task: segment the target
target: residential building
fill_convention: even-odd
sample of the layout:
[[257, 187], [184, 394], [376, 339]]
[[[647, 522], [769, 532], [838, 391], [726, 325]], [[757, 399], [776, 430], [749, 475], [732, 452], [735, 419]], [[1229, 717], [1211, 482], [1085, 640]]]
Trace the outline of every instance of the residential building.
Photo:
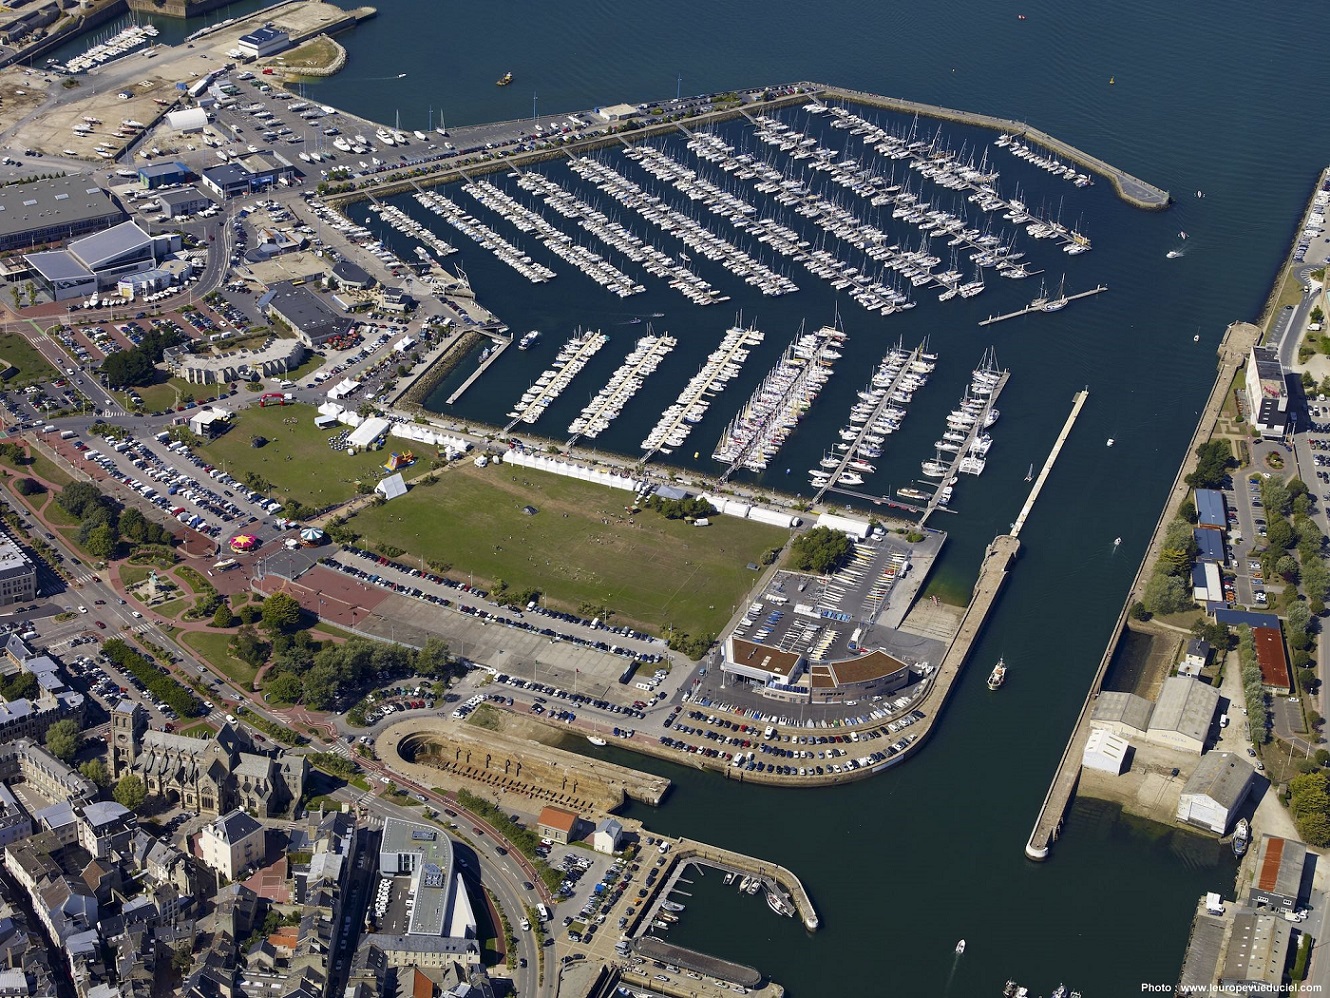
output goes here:
[[580, 819], [577, 814], [551, 806], [545, 806], [537, 817], [537, 831], [542, 837], [564, 844], [575, 840], [579, 837], [576, 833], [580, 825]]
[[266, 833], [263, 825], [242, 810], [235, 810], [219, 817], [203, 828], [199, 838], [200, 855], [203, 863], [231, 881], [241, 879], [241, 874], [259, 864], [266, 855]]
[[0, 533], [0, 607], [33, 600], [37, 598], [36, 565], [27, 556], [20, 546], [7, 534]]
[[614, 854], [620, 850], [623, 834], [623, 825], [614, 818], [605, 818], [598, 824], [592, 836], [592, 846], [598, 852], [606, 854]]

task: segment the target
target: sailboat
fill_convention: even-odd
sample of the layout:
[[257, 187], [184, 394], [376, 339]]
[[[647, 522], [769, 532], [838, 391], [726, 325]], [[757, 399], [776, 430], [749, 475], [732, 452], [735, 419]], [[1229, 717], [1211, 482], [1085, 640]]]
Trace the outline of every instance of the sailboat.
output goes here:
[[1033, 477], [1033, 464], [1031, 463], [1028, 468], [1027, 473], [1024, 480], [1026, 482], [1031, 482]]
[[1067, 304], [1067, 299], [1065, 295], [1065, 273], [1059, 287], [1058, 296], [1046, 302], [1041, 306], [1041, 310], [1045, 312], [1051, 312], [1059, 310]]

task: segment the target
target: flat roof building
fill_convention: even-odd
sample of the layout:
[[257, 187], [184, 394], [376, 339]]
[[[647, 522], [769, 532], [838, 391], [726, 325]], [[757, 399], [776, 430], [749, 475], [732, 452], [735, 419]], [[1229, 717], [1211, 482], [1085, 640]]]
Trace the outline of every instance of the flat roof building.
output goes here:
[[0, 534], [0, 606], [36, 599], [36, 565], [27, 556], [14, 540], [5, 534]]
[[1204, 527], [1198, 527], [1193, 530], [1193, 538], [1197, 546], [1197, 560], [1204, 562], [1213, 562], [1220, 565], [1226, 560], [1223, 534], [1215, 529]]
[[1199, 680], [1184, 676], [1173, 676], [1164, 681], [1152, 713], [1146, 733], [1146, 739], [1152, 743], [1199, 754], [1203, 753], [1218, 707], [1220, 695], [1217, 689]]
[[1299, 907], [1303, 896], [1302, 883], [1307, 853], [1306, 846], [1298, 841], [1268, 835], [1262, 837], [1256, 865], [1256, 874], [1250, 887], [1249, 898], [1252, 904], [1269, 906], [1274, 909], [1292, 912]]
[[380, 847], [379, 868], [382, 876], [410, 875], [409, 916], [404, 935], [469, 939], [475, 935], [475, 919], [455, 865], [451, 840], [436, 826], [395, 818], [387, 818], [384, 825]]
[[636, 106], [629, 104], [617, 104], [596, 109], [596, 114], [604, 120], [610, 122], [628, 120], [637, 116], [639, 112]]
[[146, 164], [139, 167], [137, 171], [139, 181], [148, 189], [154, 189], [162, 186], [184, 182], [189, 177], [189, 169], [183, 163], [175, 161]]
[[1182, 790], [1176, 812], [1178, 820], [1210, 831], [1221, 836], [1227, 833], [1254, 780], [1255, 772], [1244, 760], [1229, 752], [1213, 752], [1203, 756]]
[[269, 24], [239, 37], [237, 47], [243, 58], [251, 60], [263, 58], [281, 51], [291, 45], [288, 33]]
[[77, 236], [107, 228], [124, 219], [125, 213], [102, 188], [97, 187], [86, 174], [0, 187], [0, 251], [8, 251], [68, 240]]
[[179, 236], [168, 234], [151, 236], [132, 221], [126, 221], [100, 232], [72, 241], [65, 249], [27, 254], [24, 258], [33, 271], [36, 281], [57, 301], [80, 297], [116, 287], [122, 277], [154, 269], [159, 261], [179, 246]]
[[307, 347], [316, 347], [333, 338], [347, 334], [355, 324], [351, 317], [338, 314], [320, 297], [305, 286], [286, 281], [276, 284], [260, 299], [259, 304], [270, 318], [275, 318], [286, 324]]
[[214, 202], [197, 188], [192, 186], [182, 190], [175, 190], [166, 192], [159, 196], [158, 203], [162, 211], [170, 218], [175, 218], [185, 215], [191, 215], [212, 206]]
[[1253, 346], [1246, 369], [1245, 378], [1250, 423], [1266, 438], [1280, 438], [1284, 435], [1288, 414], [1288, 394], [1285, 374], [1279, 359], [1278, 349], [1273, 346]]

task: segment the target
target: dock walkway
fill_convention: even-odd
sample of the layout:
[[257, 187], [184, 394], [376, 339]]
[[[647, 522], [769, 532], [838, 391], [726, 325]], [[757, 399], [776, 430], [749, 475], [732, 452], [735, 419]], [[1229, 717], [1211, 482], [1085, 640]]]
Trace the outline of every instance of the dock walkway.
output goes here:
[[476, 369], [446, 400], [446, 404], [452, 405], [493, 365], [507, 348], [511, 345], [513, 337], [509, 336], [505, 339], [498, 340], [497, 345], [492, 347], [489, 355], [478, 365]]
[[[979, 326], [987, 326], [999, 322], [1029, 314], [1049, 311], [1046, 306], [1046, 302], [1037, 305], [1033, 304], [1017, 311], [989, 317], [979, 322]], [[1070, 295], [1065, 295], [1060, 299], [1054, 299], [1065, 304], [1072, 301], [1100, 294], [1108, 290], [1107, 285], [1099, 285], [1090, 290]]]
[[1009, 379], [1010, 371], [1003, 370], [996, 384], [992, 389], [979, 416], [971, 426], [964, 441], [957, 451], [953, 453], [946, 472], [939, 479], [933, 495], [929, 500], [919, 522], [922, 526], [932, 513], [941, 510], [951, 511], [941, 504], [941, 499], [945, 486], [956, 478], [958, 469], [961, 463], [969, 454], [971, 447], [985, 430], [985, 421]]

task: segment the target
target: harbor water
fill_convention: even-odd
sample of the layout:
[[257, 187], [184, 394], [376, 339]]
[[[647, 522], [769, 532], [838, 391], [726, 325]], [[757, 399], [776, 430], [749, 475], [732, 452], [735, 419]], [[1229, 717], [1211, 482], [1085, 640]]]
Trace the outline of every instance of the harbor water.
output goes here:
[[[1091, 998], [1129, 994], [1176, 979], [1193, 905], [1203, 891], [1232, 889], [1232, 860], [1212, 841], [1127, 820], [1092, 802], [1079, 802], [1049, 863], [1028, 864], [1022, 847], [1212, 378], [1215, 345], [1228, 322], [1258, 317], [1310, 187], [1329, 154], [1311, 95], [1319, 91], [1301, 10], [1220, 0], [1198, 18], [1194, 9], [1129, 0], [1110, 6], [1035, 1], [1018, 8], [967, 0], [947, 5], [886, 5], [850, 0], [815, 7], [779, 0], [760, 7], [646, 0], [631, 11], [597, 0], [566, 4], [449, 6], [401, 0], [345, 38], [351, 57], [343, 74], [310, 87], [317, 100], [408, 129], [460, 124], [559, 112], [806, 79], [1022, 119], [1173, 193], [1170, 211], [1144, 214], [1118, 201], [1106, 181], [1081, 191], [986, 145], [993, 135], [944, 125], [951, 148], [987, 149], [1008, 197], [1018, 181], [1027, 202], [1088, 234], [1094, 251], [1071, 259], [1044, 242], [1030, 251], [1054, 286], [1066, 271], [1068, 292], [1106, 284], [1111, 290], [1063, 309], [979, 329], [978, 320], [1025, 305], [1040, 283], [989, 277], [985, 294], [942, 304], [931, 291], [907, 314], [872, 317], [797, 266], [786, 269], [802, 290], [770, 299], [724, 284], [733, 301], [699, 309], [651, 279], [645, 294], [619, 300], [556, 260], [557, 279], [532, 286], [442, 223], [479, 296], [515, 331], [543, 330], [533, 350], [507, 352], [456, 406], [460, 418], [499, 421], [577, 326], [603, 329], [612, 339], [535, 429], [557, 439], [650, 325], [680, 343], [595, 446], [629, 455], [742, 309], [767, 338], [674, 461], [708, 475], [719, 429], [798, 330], [841, 318], [849, 340], [831, 383], [762, 479], [740, 473], [738, 482], [808, 492], [806, 471], [831, 444], [866, 373], [900, 337], [909, 348], [926, 336], [941, 361], [866, 484], [879, 493], [915, 478], [981, 353], [991, 344], [1010, 374], [984, 475], [957, 483], [947, 545], [929, 591], [966, 593], [987, 541], [1008, 526], [1079, 388], [1092, 394], [1022, 536], [1022, 554], [933, 742], [911, 763], [865, 783], [799, 793], [741, 786], [692, 770], [612, 752], [614, 761], [668, 773], [677, 788], [663, 808], [631, 810], [658, 830], [689, 835], [777, 861], [800, 874], [815, 900], [824, 928], [813, 936], [708, 874], [670, 939], [760, 967], [800, 998], [833, 993], [995, 995], [1010, 977], [1045, 995], [1062, 980]], [[487, 216], [496, 230], [548, 264], [540, 244]], [[988, 692], [983, 681], [1000, 654], [1010, 669], [1002, 691]], [[550, 164], [545, 174], [584, 193], [564, 164]], [[839, 150], [848, 137], [823, 125], [810, 133]], [[484, 211], [453, 187], [444, 192], [479, 218]], [[1179, 229], [1189, 233], [1185, 255], [1169, 260]], [[696, 168], [675, 139], [664, 146]], [[627, 174], [618, 152], [605, 159]]]

